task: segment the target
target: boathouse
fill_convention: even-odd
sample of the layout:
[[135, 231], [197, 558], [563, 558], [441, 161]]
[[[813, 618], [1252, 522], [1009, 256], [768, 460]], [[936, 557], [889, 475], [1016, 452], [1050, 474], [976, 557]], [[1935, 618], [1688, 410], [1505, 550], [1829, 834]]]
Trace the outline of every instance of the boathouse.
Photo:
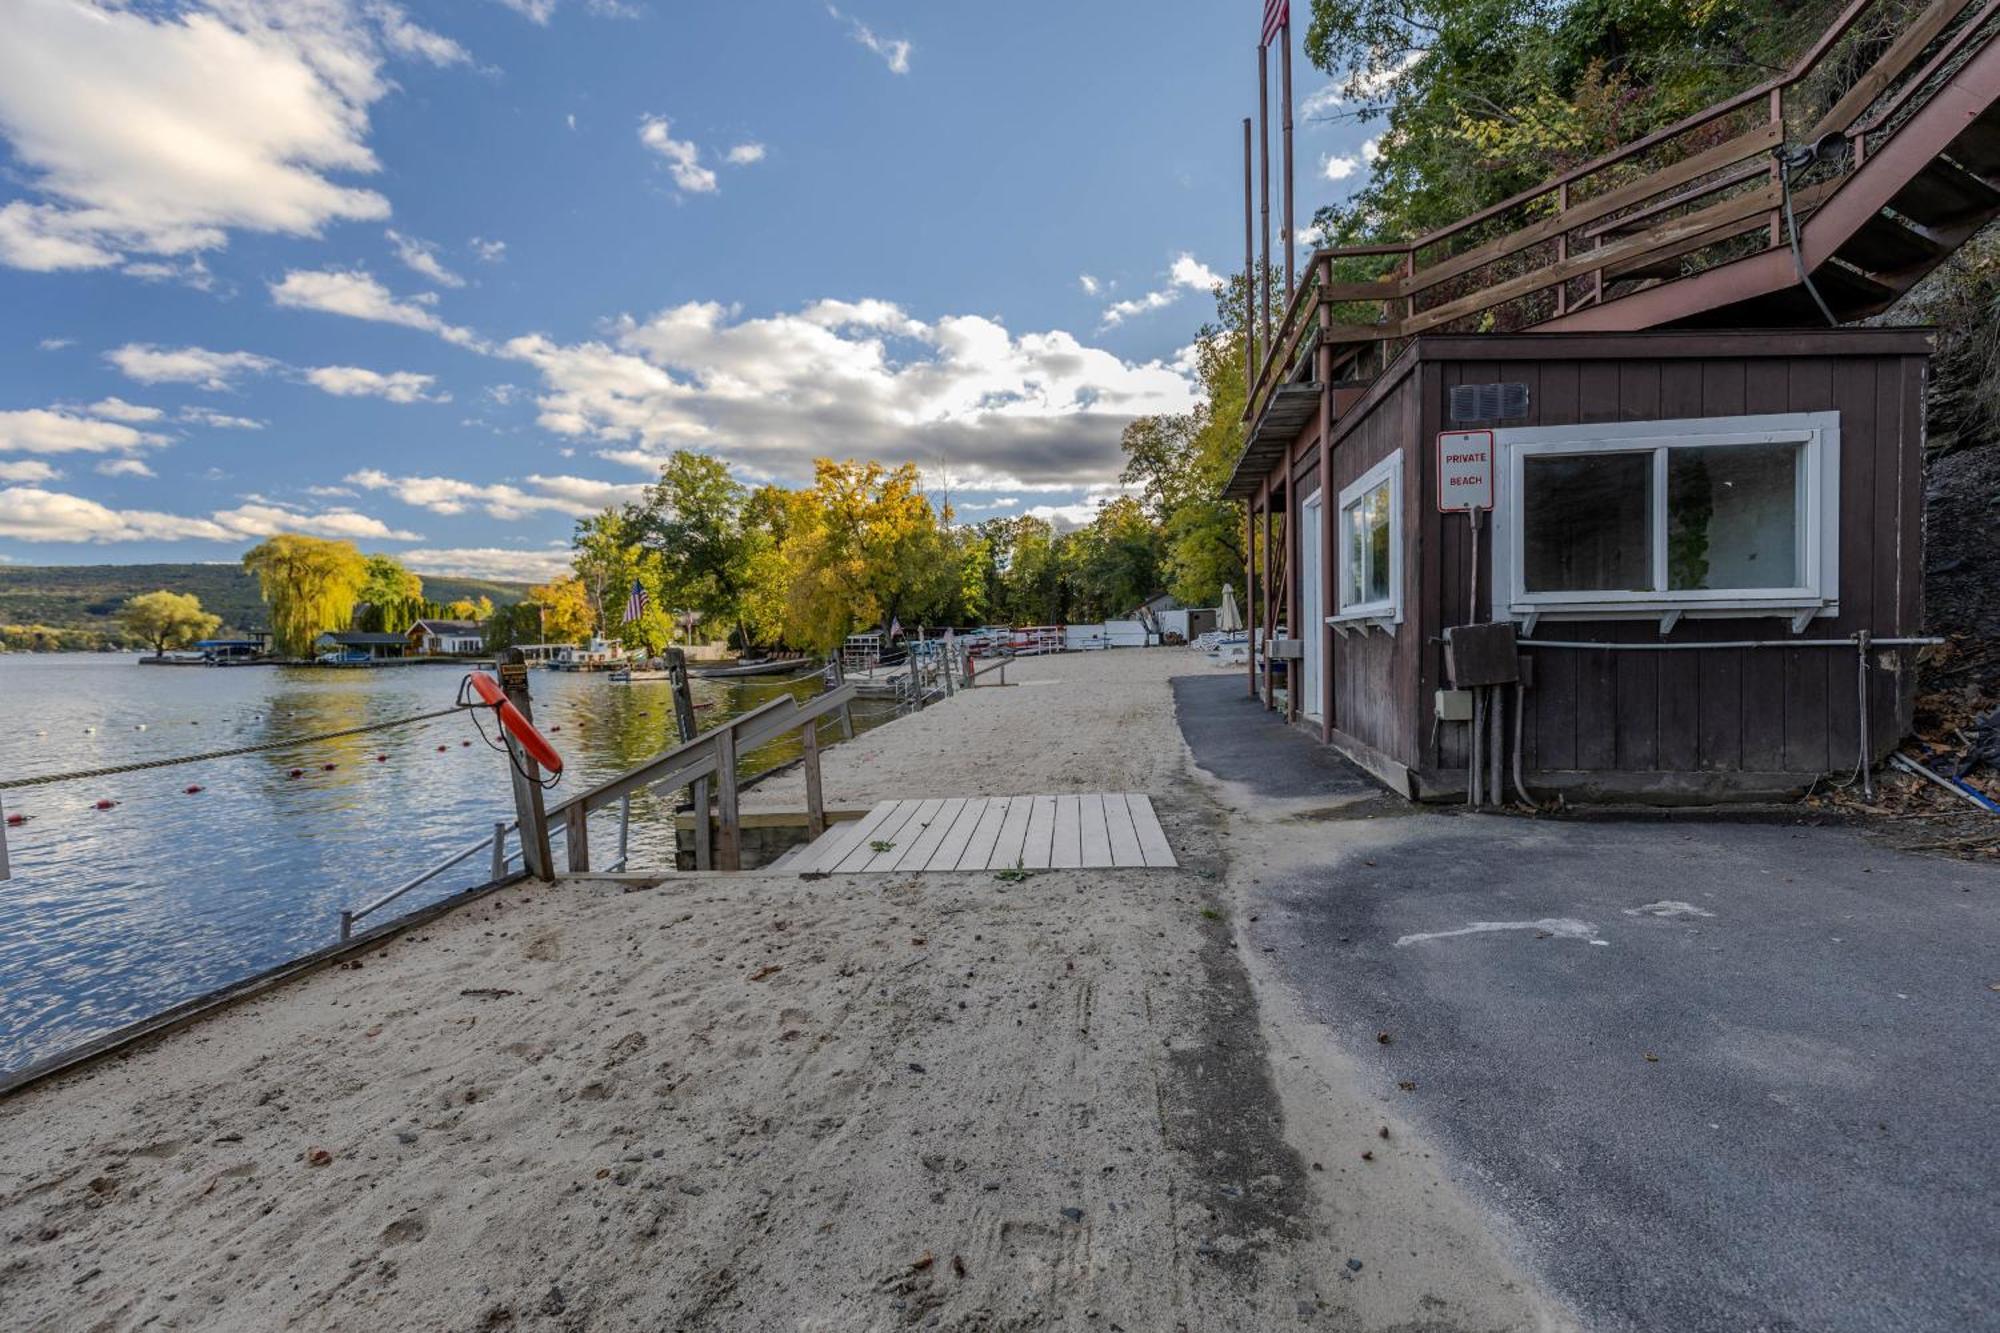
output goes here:
[[1922, 625], [1922, 459], [1929, 330], [1864, 326], [2000, 212], [2000, 27], [1952, 0], [1935, 2], [1886, 47], [1854, 48], [1848, 32], [1869, 2], [1857, 0], [1790, 73], [1451, 226], [1405, 243], [1315, 251], [1293, 284], [1286, 265], [1245, 302], [1250, 338], [1245, 446], [1224, 491], [1249, 514], [1250, 691], [1411, 797], [1512, 795], [1703, 800], [1788, 796], [1881, 759], [1909, 730]]
[[330, 665], [366, 665], [377, 662], [401, 659], [407, 654], [408, 642], [402, 634], [361, 632], [328, 632], [320, 634], [314, 645], [319, 662]]

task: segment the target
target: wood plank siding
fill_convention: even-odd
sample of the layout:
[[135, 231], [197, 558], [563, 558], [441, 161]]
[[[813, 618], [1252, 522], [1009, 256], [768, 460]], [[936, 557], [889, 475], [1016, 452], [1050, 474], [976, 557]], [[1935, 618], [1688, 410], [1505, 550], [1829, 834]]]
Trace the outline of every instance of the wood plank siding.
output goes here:
[[[1921, 464], [1927, 331], [1859, 329], [1765, 334], [1669, 331], [1606, 335], [1530, 334], [1417, 338], [1333, 424], [1326, 514], [1338, 521], [1337, 493], [1383, 459], [1403, 449], [1404, 619], [1393, 634], [1372, 630], [1333, 637], [1330, 659], [1332, 738], [1406, 770], [1429, 795], [1462, 788], [1467, 727], [1432, 724], [1432, 692], [1445, 685], [1442, 632], [1473, 617], [1469, 522], [1435, 510], [1435, 436], [1450, 427], [1448, 399], [1455, 386], [1512, 380], [1528, 388], [1528, 416], [1493, 425], [1547, 427], [1776, 413], [1837, 412], [1840, 420], [1839, 615], [1816, 618], [1796, 637], [1786, 617], [1683, 618], [1663, 641], [1656, 619], [1543, 621], [1533, 637], [1606, 643], [1818, 639], [1921, 634]], [[1695, 795], [1724, 795], [1802, 787], [1816, 775], [1852, 770], [1858, 758], [1859, 692], [1856, 653], [1842, 648], [1717, 649], [1705, 651], [1629, 652], [1531, 648], [1533, 680], [1522, 721], [1522, 749], [1531, 785]], [[1870, 727], [1878, 757], [1907, 731], [1914, 699], [1913, 672], [1872, 671]], [[1319, 486], [1319, 425], [1314, 421], [1268, 478], [1291, 510]], [[1479, 599], [1487, 604], [1493, 584], [1489, 520], [1480, 535]], [[1322, 580], [1329, 606], [1299, 609], [1309, 628], [1332, 610], [1337, 579], [1331, 566]], [[1908, 650], [1885, 660], [1909, 664]]]

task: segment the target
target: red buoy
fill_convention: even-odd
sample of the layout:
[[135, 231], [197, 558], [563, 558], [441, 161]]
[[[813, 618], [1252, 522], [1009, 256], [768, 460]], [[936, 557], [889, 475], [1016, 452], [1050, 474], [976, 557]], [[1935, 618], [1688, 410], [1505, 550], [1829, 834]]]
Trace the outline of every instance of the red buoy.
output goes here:
[[506, 698], [498, 681], [484, 672], [473, 672], [466, 678], [484, 704], [494, 709], [500, 723], [538, 765], [552, 774], [561, 774], [563, 762], [560, 756], [530, 721]]
[[28, 815], [20, 813], [14, 813], [6, 815], [6, 824], [9, 826], [20, 826], [25, 824], [30, 818]]
[[376, 762], [381, 763], [386, 763], [389, 757], [385, 754], [378, 754], [376, 757]]
[[289, 778], [296, 779], [302, 776], [305, 771], [301, 768], [292, 768], [289, 773]]
[[436, 747], [437, 752], [447, 752], [448, 747], [444, 745], [440, 745]]
[[101, 810], [108, 810], [114, 808], [119, 802], [108, 798], [104, 798], [97, 801], [94, 808]]
[[184, 794], [198, 794], [205, 789], [200, 785], [189, 785], [184, 790]]
[[335, 771], [337, 764], [329, 762], [322, 765], [322, 771]]

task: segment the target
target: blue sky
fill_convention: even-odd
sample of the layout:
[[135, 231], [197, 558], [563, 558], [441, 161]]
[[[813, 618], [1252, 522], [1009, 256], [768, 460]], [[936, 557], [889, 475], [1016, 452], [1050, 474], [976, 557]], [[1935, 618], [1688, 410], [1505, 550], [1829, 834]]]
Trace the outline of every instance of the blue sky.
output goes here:
[[[746, 481], [806, 481], [815, 455], [918, 461], [966, 518], [1034, 511], [1074, 519], [1116, 481], [1118, 432], [1132, 415], [1188, 405], [1187, 345], [1214, 305], [1206, 284], [1240, 263], [1240, 118], [1254, 108], [1255, 0], [1077, 4], [635, 0], [204, 0], [199, 4], [13, 0], [0, 69], [0, 559], [21, 563], [229, 559], [274, 530], [348, 536], [429, 572], [541, 578], [556, 569], [575, 517], [633, 495], [676, 446], [715, 452]], [[1300, 219], [1356, 185], [1367, 127], [1304, 117], [1299, 134]], [[1305, 104], [1328, 82], [1300, 61], [1295, 97]]]

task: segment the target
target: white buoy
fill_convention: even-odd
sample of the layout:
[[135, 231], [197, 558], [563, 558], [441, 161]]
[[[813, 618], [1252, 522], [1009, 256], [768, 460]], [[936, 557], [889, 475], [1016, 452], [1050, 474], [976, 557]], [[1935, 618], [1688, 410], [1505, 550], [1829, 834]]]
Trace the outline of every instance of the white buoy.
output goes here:
[[95, 734], [96, 728], [92, 726], [88, 726], [83, 729], [83, 734]]
[[140, 731], [145, 731], [148, 729], [147, 724], [136, 724], [133, 730]]

